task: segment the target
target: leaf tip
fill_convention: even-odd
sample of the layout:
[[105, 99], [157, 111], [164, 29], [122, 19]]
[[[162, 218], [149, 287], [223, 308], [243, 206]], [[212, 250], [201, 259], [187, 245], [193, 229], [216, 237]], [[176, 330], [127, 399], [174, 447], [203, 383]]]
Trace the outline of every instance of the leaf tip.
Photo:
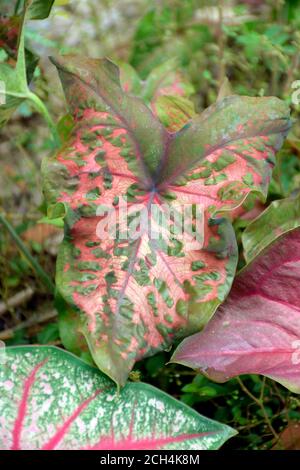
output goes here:
[[227, 76], [226, 76], [221, 84], [216, 101], [218, 102], [222, 101], [225, 97], [234, 95], [230, 82]]

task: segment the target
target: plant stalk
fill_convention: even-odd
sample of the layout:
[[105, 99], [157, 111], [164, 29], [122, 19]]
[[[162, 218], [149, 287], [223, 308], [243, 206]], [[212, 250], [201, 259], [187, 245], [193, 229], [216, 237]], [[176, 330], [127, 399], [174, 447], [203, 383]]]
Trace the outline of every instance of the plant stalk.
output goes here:
[[59, 147], [61, 143], [60, 138], [55, 125], [54, 121], [53, 121], [47, 108], [43, 102], [35, 93], [31, 92], [29, 92], [28, 97], [31, 101], [35, 107], [38, 112], [43, 115], [44, 118], [47, 123], [50, 130], [52, 134], [53, 140], [55, 144], [55, 147]]
[[50, 292], [54, 295], [55, 286], [52, 280], [37, 261], [31, 254], [26, 246], [13, 227], [3, 214], [0, 213], [0, 223], [2, 223], [9, 233], [15, 242], [19, 249], [28, 261], [36, 273], [39, 275], [40, 279]]

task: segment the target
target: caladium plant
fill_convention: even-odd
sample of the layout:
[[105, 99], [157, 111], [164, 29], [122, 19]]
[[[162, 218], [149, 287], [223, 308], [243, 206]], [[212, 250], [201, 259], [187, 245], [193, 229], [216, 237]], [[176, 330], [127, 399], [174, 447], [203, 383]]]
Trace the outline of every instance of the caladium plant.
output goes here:
[[[179, 131], [170, 133], [143, 101], [124, 91], [120, 83], [118, 67], [107, 59], [95, 60], [76, 57], [62, 57], [51, 61], [57, 66], [75, 126], [63, 147], [43, 164], [44, 189], [50, 212], [57, 214], [61, 207], [65, 215], [65, 238], [60, 248], [57, 264], [57, 287], [62, 295], [78, 312], [79, 329], [86, 338], [93, 358], [98, 367], [119, 384], [124, 384], [136, 360], [170, 347], [176, 338], [181, 338], [198, 331], [205, 325], [228, 293], [235, 273], [237, 258], [236, 240], [229, 218], [231, 212], [242, 204], [249, 193], [253, 191], [265, 198], [275, 154], [290, 126], [288, 105], [276, 98], [260, 98], [229, 96], [220, 100], [199, 116], [194, 117]], [[119, 216], [121, 203], [125, 198], [130, 208], [129, 218], [143, 220], [143, 213], [147, 213], [147, 228], [139, 229], [139, 237], [124, 239], [123, 224], [118, 224], [114, 239], [99, 236], [99, 221], [103, 221], [103, 209], [112, 208]], [[158, 226], [158, 215], [164, 217], [167, 210], [175, 211], [186, 205], [193, 208], [185, 238], [177, 235], [176, 217], [172, 217], [159, 239], [151, 236]], [[196, 225], [199, 207], [201, 226]]]
[[1, 2], [0, 21], [0, 47], [4, 53], [4, 62], [2, 57], [0, 65], [0, 129], [8, 121], [19, 106], [27, 99], [37, 111], [43, 115], [52, 133], [54, 147], [58, 147], [60, 144], [59, 136], [55, 125], [43, 101], [30, 89], [29, 85], [33, 77], [36, 66], [38, 62], [38, 57], [25, 47], [25, 25], [27, 20], [38, 20], [47, 18], [50, 13], [54, 0], [23, 0], [15, 2]]
[[217, 449], [228, 439], [235, 435], [235, 431], [227, 426], [203, 417], [190, 408], [152, 386], [141, 383], [128, 383], [121, 393], [117, 392], [115, 385], [95, 368], [89, 366], [71, 354], [54, 347], [42, 347], [23, 346], [8, 348], [0, 364], [0, 450], [7, 450], [75, 450], [84, 449], [88, 450], [173, 449], [191, 450], [202, 449]]
[[[222, 382], [241, 374], [254, 373], [266, 375], [286, 386], [292, 391], [300, 393], [300, 305], [299, 301], [300, 275], [300, 228], [289, 231], [286, 225], [286, 233], [264, 250], [236, 278], [229, 297], [203, 331], [184, 340], [175, 351], [172, 361], [196, 368], [214, 380]], [[292, 205], [298, 209], [298, 227], [299, 225], [299, 204], [294, 205], [296, 201], [287, 200], [282, 205], [282, 209], [291, 215], [293, 212]], [[266, 221], [269, 217], [269, 212], [274, 206], [261, 218]], [[253, 223], [259, 226], [259, 219]]]

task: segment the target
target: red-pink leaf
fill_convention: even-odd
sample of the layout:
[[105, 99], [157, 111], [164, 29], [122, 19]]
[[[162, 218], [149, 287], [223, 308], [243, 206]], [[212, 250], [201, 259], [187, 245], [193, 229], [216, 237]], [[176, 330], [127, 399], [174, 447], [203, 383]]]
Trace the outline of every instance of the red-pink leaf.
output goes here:
[[300, 229], [295, 229], [279, 239], [259, 256], [245, 269], [238, 275], [228, 298], [211, 321], [202, 332], [184, 340], [175, 352], [172, 361], [199, 369], [215, 381], [224, 381], [239, 374], [256, 373], [271, 377], [295, 392], [300, 392]]

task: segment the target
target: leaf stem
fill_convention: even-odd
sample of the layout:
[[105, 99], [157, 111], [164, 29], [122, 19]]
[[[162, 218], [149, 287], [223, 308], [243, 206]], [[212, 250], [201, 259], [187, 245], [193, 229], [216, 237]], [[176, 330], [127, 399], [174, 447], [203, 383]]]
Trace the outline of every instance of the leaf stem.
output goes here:
[[218, 81], [219, 88], [220, 88], [223, 82], [226, 75], [225, 59], [224, 55], [225, 43], [225, 35], [223, 29], [223, 22], [224, 2], [223, 0], [219, 0], [218, 3], [219, 22], [218, 27], [218, 58], [219, 62]]
[[60, 138], [58, 133], [54, 122], [47, 108], [43, 102], [35, 93], [31, 92], [29, 92], [28, 97], [28, 99], [30, 99], [37, 110], [39, 112], [42, 114], [46, 121], [52, 134], [55, 145], [55, 147], [59, 147], [61, 143]]
[[0, 223], [2, 223], [9, 233], [15, 242], [19, 249], [29, 262], [34, 270], [39, 275], [40, 279], [50, 292], [54, 295], [55, 288], [54, 284], [51, 279], [38, 262], [31, 254], [26, 246], [13, 227], [3, 214], [0, 213]]
[[[257, 405], [261, 410], [265, 421], [276, 441], [277, 442], [279, 438], [279, 436], [273, 427], [264, 407], [263, 400], [263, 394], [261, 394], [260, 398], [255, 397], [248, 389], [240, 378], [241, 377], [235, 377], [238, 382], [241, 388]], [[264, 382], [263, 384], [263, 391], [264, 389]]]

